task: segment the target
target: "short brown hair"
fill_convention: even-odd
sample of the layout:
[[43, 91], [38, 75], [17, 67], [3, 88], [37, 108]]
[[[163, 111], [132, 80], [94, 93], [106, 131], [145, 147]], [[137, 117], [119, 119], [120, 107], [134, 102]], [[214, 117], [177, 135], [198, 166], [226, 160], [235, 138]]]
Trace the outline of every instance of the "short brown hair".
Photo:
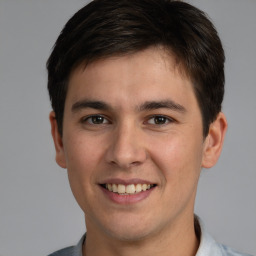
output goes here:
[[221, 109], [224, 92], [224, 65], [225, 57], [221, 42], [214, 26], [204, 12], [185, 2], [168, 0], [94, 0], [76, 13], [66, 24], [57, 40], [47, 63], [48, 75], [48, 88], [53, 110], [55, 111], [59, 131], [62, 135], [63, 115], [69, 77], [72, 70], [82, 63], [88, 64], [98, 59], [113, 56], [120, 56], [137, 52], [153, 46], [162, 46], [167, 50], [174, 54], [193, 83], [195, 93], [202, 115], [204, 137], [208, 134], [209, 126], [216, 118]]

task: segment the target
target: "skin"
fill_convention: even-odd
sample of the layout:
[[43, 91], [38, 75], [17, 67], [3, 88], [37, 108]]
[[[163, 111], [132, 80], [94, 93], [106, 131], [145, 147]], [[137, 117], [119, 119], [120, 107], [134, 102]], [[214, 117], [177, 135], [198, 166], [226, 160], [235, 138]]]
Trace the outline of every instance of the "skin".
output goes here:
[[[199, 244], [194, 229], [194, 206], [197, 186], [201, 169], [212, 167], [216, 162], [220, 154], [227, 125], [224, 114], [220, 113], [215, 121], [211, 124], [208, 136], [203, 138], [202, 118], [191, 82], [176, 65], [173, 58], [160, 49], [152, 48], [135, 54], [96, 61], [85, 68], [79, 67], [71, 73], [65, 105], [63, 125], [63, 136], [59, 135], [54, 112], [50, 114], [53, 138], [56, 150], [56, 161], [62, 168], [67, 168], [71, 188], [76, 199], [85, 214], [87, 236], [83, 251], [84, 255], [180, 255], [195, 255]], [[117, 178], [122, 180], [141, 179], [156, 185], [146, 198], [137, 202], [120, 204], [109, 199], [100, 185], [108, 180]], [[156, 107], [153, 103], [159, 102], [163, 105]], [[100, 105], [94, 102], [105, 103]]]

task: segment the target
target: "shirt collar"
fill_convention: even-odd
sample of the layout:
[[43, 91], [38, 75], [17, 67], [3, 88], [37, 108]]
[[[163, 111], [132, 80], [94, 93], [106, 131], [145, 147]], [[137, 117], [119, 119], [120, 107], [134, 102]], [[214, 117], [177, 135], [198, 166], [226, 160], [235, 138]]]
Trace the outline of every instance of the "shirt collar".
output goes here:
[[204, 225], [201, 219], [197, 216], [195, 216], [195, 226], [198, 225], [198, 227], [200, 230], [200, 243], [196, 256], [203, 256], [208, 255], [221, 256], [222, 254], [221, 250], [219, 246], [215, 240], [206, 232]]
[[83, 242], [84, 244], [86, 237], [86, 233], [80, 240], [76, 246], [74, 248], [74, 256], [83, 256], [83, 251], [82, 253], [83, 249]]

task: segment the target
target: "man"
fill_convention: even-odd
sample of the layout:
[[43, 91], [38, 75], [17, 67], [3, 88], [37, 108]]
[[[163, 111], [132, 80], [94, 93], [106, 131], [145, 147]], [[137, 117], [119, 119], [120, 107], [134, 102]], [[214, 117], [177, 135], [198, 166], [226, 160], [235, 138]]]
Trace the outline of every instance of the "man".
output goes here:
[[72, 191], [85, 216], [87, 232], [78, 245], [60, 250], [51, 255], [159, 255], [163, 256], [168, 255], [243, 255], [215, 242], [205, 231], [198, 217], [194, 216], [194, 206], [197, 186], [201, 168], [210, 168], [216, 163], [220, 155], [227, 126], [226, 118], [221, 111], [224, 89], [224, 52], [216, 30], [205, 14], [193, 6], [179, 1], [163, 0], [95, 0], [76, 13], [67, 23], [56, 42], [55, 46], [47, 64], [48, 72], [48, 87], [53, 109], [50, 115], [52, 134], [55, 145], [57, 163], [68, 170], [68, 175]]

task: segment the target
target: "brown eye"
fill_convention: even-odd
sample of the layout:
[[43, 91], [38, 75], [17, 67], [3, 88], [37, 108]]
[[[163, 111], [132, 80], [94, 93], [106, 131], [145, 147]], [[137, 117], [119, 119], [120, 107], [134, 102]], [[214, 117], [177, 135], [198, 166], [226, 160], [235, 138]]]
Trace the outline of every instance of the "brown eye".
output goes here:
[[172, 119], [164, 116], [158, 115], [156, 116], [151, 117], [148, 121], [149, 124], [156, 125], [162, 125], [172, 122]]
[[165, 124], [167, 120], [167, 118], [160, 116], [158, 116], [154, 118], [155, 125], [156, 124]]
[[88, 117], [82, 122], [86, 122], [90, 124], [94, 124], [96, 125], [101, 124], [105, 124], [109, 123], [107, 119], [104, 117], [100, 115], [94, 115], [89, 117]]

